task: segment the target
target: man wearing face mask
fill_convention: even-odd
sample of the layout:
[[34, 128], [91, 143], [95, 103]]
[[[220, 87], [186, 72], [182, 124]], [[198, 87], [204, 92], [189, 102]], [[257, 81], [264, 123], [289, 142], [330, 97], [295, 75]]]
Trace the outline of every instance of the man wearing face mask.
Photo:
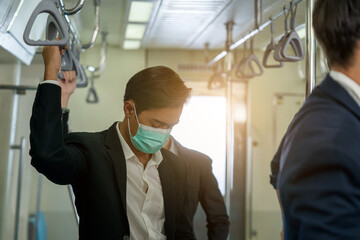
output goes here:
[[79, 239], [147, 239], [151, 240], [172, 239], [194, 239], [190, 223], [184, 213], [184, 204], [186, 171], [184, 163], [169, 151], [161, 150], [167, 139], [172, 128], [179, 120], [183, 105], [190, 96], [190, 90], [175, 72], [166, 67], [156, 67], [144, 69], [133, 76], [127, 83], [123, 108], [125, 116], [122, 122], [117, 122], [105, 131], [93, 133], [71, 133], [62, 138], [61, 89], [55, 80], [60, 67], [61, 54], [58, 47], [45, 47], [43, 53], [45, 68], [45, 80], [38, 88], [30, 123], [31, 163], [38, 171], [57, 184], [71, 184], [75, 194], [77, 211], [80, 218], [79, 231]]

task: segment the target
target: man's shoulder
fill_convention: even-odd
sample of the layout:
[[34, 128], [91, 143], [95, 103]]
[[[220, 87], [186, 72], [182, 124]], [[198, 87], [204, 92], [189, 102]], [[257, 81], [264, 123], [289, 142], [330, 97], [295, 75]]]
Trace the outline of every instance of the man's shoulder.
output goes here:
[[105, 131], [95, 132], [74, 132], [70, 133], [65, 136], [65, 142], [76, 142], [89, 143], [100, 142], [104, 142], [105, 137], [108, 130], [103, 130]]
[[197, 166], [201, 166], [204, 167], [207, 165], [211, 166], [212, 162], [211, 158], [207, 155], [203, 153], [193, 149], [190, 149], [186, 147], [181, 145], [180, 143], [176, 142], [175, 145], [178, 152], [178, 156], [191, 168], [191, 167], [198, 168]]

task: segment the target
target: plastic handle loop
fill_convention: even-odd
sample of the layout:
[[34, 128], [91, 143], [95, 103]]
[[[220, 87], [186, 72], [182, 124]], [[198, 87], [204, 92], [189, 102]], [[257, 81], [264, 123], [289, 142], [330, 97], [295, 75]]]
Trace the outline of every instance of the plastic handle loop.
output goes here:
[[88, 86], [88, 80], [85, 72], [83, 67], [81, 65], [79, 61], [75, 58], [74, 60], [74, 64], [76, 68], [77, 78], [80, 81], [77, 81], [76, 86], [79, 88], [84, 88]]
[[90, 87], [87, 95], [86, 102], [89, 103], [97, 103], [99, 102], [97, 94], [95, 89], [96, 88]]
[[[277, 46], [274, 40], [274, 29], [272, 20], [270, 18], [271, 22], [271, 41], [268, 45], [265, 51], [263, 58], [263, 66], [266, 68], [279, 68], [283, 67], [284, 63], [281, 61], [280, 60], [278, 64], [268, 64], [268, 59], [272, 52], [275, 54], [277, 47]], [[274, 56], [273, 57], [275, 60]]]
[[[236, 76], [239, 77], [248, 78], [252, 78], [257, 76], [261, 76], [263, 73], [263, 68], [259, 60], [255, 54], [254, 53], [254, 41], [255, 40], [251, 39], [251, 55], [244, 59], [238, 68], [236, 72]], [[257, 72], [255, 67], [254, 69], [254, 65], [257, 66], [258, 71]]]
[[[297, 33], [295, 29], [296, 25], [296, 16], [297, 6], [294, 7], [292, 3], [290, 5], [291, 21], [291, 25], [290, 32], [285, 33], [285, 34], [279, 42], [276, 50], [274, 56], [275, 60], [285, 62], [296, 62], [302, 60], [304, 57], [304, 51], [302, 41]], [[291, 46], [294, 52], [293, 56], [288, 54], [288, 50]]]
[[[25, 28], [23, 36], [24, 42], [31, 46], [60, 46], [62, 47], [66, 45], [69, 40], [69, 36], [67, 27], [62, 16], [59, 12], [56, 4], [56, 0], [42, 0], [37, 6], [30, 17], [28, 22]], [[50, 15], [48, 19], [47, 28], [48, 35], [46, 40], [43, 41], [39, 40], [34, 40], [30, 39], [29, 35], [37, 16], [42, 13], [47, 13]], [[56, 40], [57, 31], [60, 35], [60, 39]]]
[[75, 70], [74, 64], [73, 62], [73, 58], [71, 53], [72, 52], [68, 50], [67, 49], [61, 57], [61, 71], [68, 71]]
[[63, 65], [58, 75], [58, 78], [63, 79], [62, 71], [68, 71], [75, 70], [76, 72], [76, 78], [80, 81], [77, 81], [76, 86], [79, 88], [84, 88], [88, 86], [88, 80], [85, 72], [79, 61], [79, 57], [80, 55], [76, 50], [74, 44], [63, 54], [62, 58], [62, 62], [64, 61], [66, 66], [70, 66], [71, 64], [71, 67], [67, 68], [63, 68]]
[[91, 74], [91, 84], [87, 95], [86, 102], [89, 103], [98, 103], [99, 101], [97, 93], [94, 86], [94, 81], [95, 77], [93, 71]]
[[267, 47], [264, 54], [263, 61], [263, 66], [266, 68], [279, 68], [283, 67], [284, 63], [281, 61], [280, 60], [278, 64], [270, 64], [269, 65], [268, 60], [272, 53], [273, 51], [273, 57], [276, 61], [275, 57], [275, 53], [276, 53], [277, 46], [276, 44], [272, 42]]
[[208, 83], [208, 89], [220, 89], [224, 87], [225, 87], [225, 82], [223, 78], [223, 73], [219, 72], [217, 73], [215, 73], [211, 78]]
[[[290, 6], [291, 18], [291, 30], [287, 36], [286, 41], [284, 39], [284, 44], [281, 50], [282, 50], [282, 54], [286, 60], [286, 61], [293, 62], [299, 61], [303, 59], [304, 57], [304, 51], [302, 41], [299, 36], [295, 29], [296, 27], [296, 18], [297, 6], [293, 7], [291, 2]], [[287, 55], [287, 50], [290, 46], [294, 49], [295, 55], [293, 56]]]

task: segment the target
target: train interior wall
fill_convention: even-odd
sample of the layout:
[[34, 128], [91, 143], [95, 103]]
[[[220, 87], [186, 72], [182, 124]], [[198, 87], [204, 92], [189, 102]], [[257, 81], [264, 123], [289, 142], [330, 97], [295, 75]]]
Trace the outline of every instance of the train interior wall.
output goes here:
[[[247, 138], [251, 139], [252, 153], [246, 167], [251, 163], [252, 169], [246, 172], [246, 176], [251, 184], [246, 183], [246, 193], [240, 193], [246, 201], [246, 216], [245, 221], [231, 221], [232, 232], [230, 239], [243, 239], [234, 231], [241, 226], [245, 229], [246, 239], [265, 240], [273, 240], [280, 239], [281, 223], [281, 214], [275, 191], [269, 183], [270, 162], [280, 140], [294, 113], [300, 108], [304, 98], [305, 86], [305, 81], [298, 76], [296, 63], [286, 63], [283, 68], [275, 69], [265, 69], [263, 76], [247, 80], [247, 84], [234, 84], [233, 93], [246, 91], [246, 102], [235, 103], [245, 107], [244, 111], [248, 131]], [[143, 50], [125, 51], [113, 46], [108, 46], [106, 68], [101, 78], [95, 80], [95, 86], [100, 100], [98, 104], [85, 104], [88, 89], [76, 89], [69, 103], [70, 113], [70, 130], [75, 131], [99, 131], [108, 128], [112, 123], [123, 119], [122, 100], [127, 80], [136, 72], [146, 67], [158, 65], [166, 65], [179, 72], [188, 85], [194, 89], [193, 95], [225, 95], [224, 90], [211, 91], [206, 88], [207, 82], [211, 75], [212, 71], [178, 71], [179, 64], [204, 64], [204, 51], [176, 50]], [[40, 207], [45, 216], [48, 229], [48, 240], [77, 239], [76, 222], [67, 187], [55, 185], [43, 177]], [[11, 239], [14, 229], [13, 223], [16, 194], [14, 189], [17, 183], [17, 156], [13, 157], [11, 162], [9, 155], [18, 153], [11, 151], [8, 155], [3, 155], [0, 164], [0, 196], [5, 196], [6, 191], [10, 191], [10, 201], [6, 201], [0, 197], [0, 203], [3, 211], [1, 215], [0, 226], [7, 226], [1, 230], [0, 239]], [[28, 142], [29, 128], [29, 121], [33, 99], [35, 95], [35, 91], [27, 91], [26, 95], [15, 95], [10, 91], [0, 91], [1, 121], [11, 122], [14, 109], [17, 113], [16, 133], [21, 129]], [[30, 165], [27, 145], [23, 180], [21, 206], [20, 240], [25, 238], [28, 233], [28, 220], [29, 214], [34, 213], [36, 205], [36, 194], [38, 186], [38, 174]], [[0, 79], [1, 84], [17, 83], [36, 86], [42, 78], [43, 74], [42, 62], [38, 61], [28, 66], [18, 63], [0, 63], [1, 72]], [[96, 47], [81, 55], [81, 63], [89, 65], [98, 65], [100, 48]], [[8, 152], [11, 140], [11, 128], [2, 124], [0, 133], [2, 144], [0, 144], [1, 152]], [[205, 222], [203, 228], [197, 230], [201, 235], [199, 239], [206, 239]], [[257, 50], [257, 55], [261, 60], [263, 52]], [[12, 169], [11, 175], [7, 174], [7, 169]], [[199, 217], [204, 218], [204, 213], [198, 213]], [[5, 188], [9, 182], [11, 189]], [[232, 203], [236, 204], [236, 199], [232, 199]], [[16, 142], [21, 137], [16, 135]], [[235, 173], [241, 169], [233, 169]]]

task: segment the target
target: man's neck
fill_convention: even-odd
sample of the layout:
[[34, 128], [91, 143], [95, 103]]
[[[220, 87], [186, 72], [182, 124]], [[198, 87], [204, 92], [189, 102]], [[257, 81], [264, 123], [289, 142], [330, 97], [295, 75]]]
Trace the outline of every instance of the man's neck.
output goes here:
[[130, 148], [138, 159], [144, 166], [144, 169], [151, 157], [151, 154], [144, 153], [135, 148], [131, 142], [127, 122], [128, 120], [125, 118], [122, 123], [121, 121], [118, 126], [119, 128], [119, 130], [122, 136]]
[[353, 64], [352, 65], [348, 67], [344, 67], [337, 65], [333, 66], [332, 69], [332, 70], [343, 73], [344, 74], [355, 82], [359, 85], [360, 85], [360, 49], [358, 48], [355, 50], [356, 52], [352, 60]]

